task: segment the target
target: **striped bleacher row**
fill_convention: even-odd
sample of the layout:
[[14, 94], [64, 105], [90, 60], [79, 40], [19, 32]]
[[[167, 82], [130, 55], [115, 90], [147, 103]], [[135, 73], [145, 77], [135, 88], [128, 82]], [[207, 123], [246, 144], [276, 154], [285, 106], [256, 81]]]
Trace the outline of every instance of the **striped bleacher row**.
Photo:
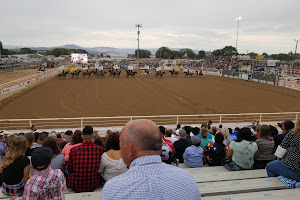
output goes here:
[[[222, 166], [211, 167], [205, 166], [198, 168], [187, 168], [184, 164], [180, 164], [179, 167], [186, 170], [192, 174], [199, 187], [203, 200], [231, 200], [262, 199], [283, 200], [281, 199], [292, 200], [300, 199], [300, 189], [286, 189], [286, 186], [276, 177], [273, 178], [267, 177], [266, 169], [239, 171], [229, 171]], [[65, 195], [65, 200], [77, 200], [81, 199], [92, 200], [99, 200], [100, 198], [102, 188], [98, 188], [93, 192], [75, 193], [69, 189], [66, 190]], [[10, 199], [10, 198], [1, 193], [0, 195], [0, 199]]]

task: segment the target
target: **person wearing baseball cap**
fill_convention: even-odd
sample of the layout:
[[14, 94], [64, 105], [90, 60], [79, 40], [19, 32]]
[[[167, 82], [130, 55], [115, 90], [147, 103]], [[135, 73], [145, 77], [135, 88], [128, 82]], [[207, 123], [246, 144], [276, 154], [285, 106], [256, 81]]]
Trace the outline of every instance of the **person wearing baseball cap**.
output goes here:
[[33, 168], [37, 170], [33, 176], [28, 180], [25, 186], [23, 196], [22, 198], [13, 197], [12, 199], [19, 199], [19, 200], [23, 199], [27, 200], [36, 199], [65, 199], [64, 195], [66, 188], [66, 181], [62, 171], [59, 169], [53, 169], [50, 167], [53, 154], [52, 149], [48, 147], [40, 147], [33, 151], [31, 155], [31, 160]]
[[191, 138], [192, 144], [191, 146], [186, 148], [184, 153], [183, 156], [184, 162], [186, 166], [190, 168], [201, 167], [203, 166], [203, 162], [202, 157], [203, 157], [204, 149], [200, 147], [201, 141], [200, 137], [194, 136]]
[[65, 141], [70, 142], [72, 141], [73, 132], [71, 130], [67, 130], [64, 134], [65, 136]]

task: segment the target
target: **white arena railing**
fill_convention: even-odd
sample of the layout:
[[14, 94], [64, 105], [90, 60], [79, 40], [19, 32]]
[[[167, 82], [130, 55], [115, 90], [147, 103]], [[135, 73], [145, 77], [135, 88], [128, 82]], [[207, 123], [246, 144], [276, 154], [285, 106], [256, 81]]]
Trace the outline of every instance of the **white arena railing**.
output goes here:
[[210, 120], [217, 124], [233, 123], [234, 124], [247, 122], [248, 123], [252, 123], [253, 121], [266, 122], [281, 122], [288, 119], [294, 121], [298, 120], [300, 116], [300, 112], [282, 112], [278, 113], [252, 113], [230, 114], [211, 114], [189, 115], [168, 115], [146, 116], [128, 116], [106, 117], [91, 117], [69, 118], [52, 118], [30, 119], [0, 119], [0, 130], [14, 131], [17, 132], [24, 131], [28, 131], [30, 127], [33, 123], [38, 130], [47, 130], [70, 129], [83, 129], [84, 126], [89, 125], [100, 128], [107, 127], [122, 127], [128, 122], [135, 119], [149, 119], [153, 121], [159, 125], [175, 125], [179, 123], [182, 124], [199, 124], [206, 122]]

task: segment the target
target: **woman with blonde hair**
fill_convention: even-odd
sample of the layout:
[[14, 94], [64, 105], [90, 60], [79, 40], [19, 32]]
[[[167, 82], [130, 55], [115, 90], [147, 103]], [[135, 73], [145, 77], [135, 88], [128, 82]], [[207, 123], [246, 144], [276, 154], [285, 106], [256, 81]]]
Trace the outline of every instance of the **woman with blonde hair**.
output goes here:
[[269, 162], [273, 161], [273, 154], [272, 154], [274, 147], [274, 142], [273, 137], [271, 133], [271, 129], [269, 125], [262, 124], [264, 125], [259, 125], [259, 128], [257, 134], [258, 139], [255, 142], [257, 143], [258, 149], [258, 153], [255, 158], [254, 163], [254, 168], [257, 169], [264, 169]]
[[287, 178], [295, 180], [298, 182], [300, 181], [300, 120], [298, 120], [294, 129], [293, 129], [288, 133], [286, 135], [281, 143], [277, 148], [275, 155], [279, 158], [283, 158], [283, 159], [270, 162], [267, 166], [266, 169], [268, 176], [271, 177], [283, 176]]
[[3, 173], [3, 179], [2, 192], [9, 196], [22, 196], [23, 194], [25, 184], [29, 178], [30, 161], [25, 154], [28, 146], [28, 142], [24, 136], [10, 136], [9, 141], [9, 145], [8, 150], [0, 167], [0, 173]]
[[202, 127], [200, 131], [201, 137], [201, 142], [200, 147], [202, 147], [204, 149], [210, 141], [212, 144], [212, 140], [208, 138], [208, 128], [204, 127], [203, 128]]

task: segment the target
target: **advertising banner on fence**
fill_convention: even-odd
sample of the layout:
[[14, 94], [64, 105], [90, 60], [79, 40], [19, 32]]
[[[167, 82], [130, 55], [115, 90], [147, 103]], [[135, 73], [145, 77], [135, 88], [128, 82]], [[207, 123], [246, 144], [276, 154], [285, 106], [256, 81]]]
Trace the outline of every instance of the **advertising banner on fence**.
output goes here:
[[71, 62], [74, 63], [88, 63], [88, 58], [87, 54], [73, 53], [71, 55]]

